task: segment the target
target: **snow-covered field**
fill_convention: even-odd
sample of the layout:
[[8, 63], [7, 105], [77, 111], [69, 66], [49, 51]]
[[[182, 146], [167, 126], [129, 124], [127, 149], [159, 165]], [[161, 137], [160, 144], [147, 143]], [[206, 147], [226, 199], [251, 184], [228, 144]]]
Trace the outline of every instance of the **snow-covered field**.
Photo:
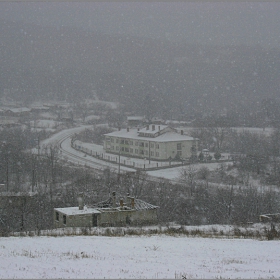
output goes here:
[[266, 278], [280, 278], [280, 241], [264, 241], [245, 239], [218, 239], [182, 237], [174, 237], [162, 235], [153, 236], [117, 237], [91, 236], [45, 237], [0, 237], [0, 279], [19, 278], [23, 279], [42, 278], [74, 278], [107, 279], [111, 278], [132, 279], [148, 278], [153, 279], [161, 279], [166, 278], [171, 279], [184, 277], [194, 279], [209, 278], [228, 278], [232, 279], [241, 278]]

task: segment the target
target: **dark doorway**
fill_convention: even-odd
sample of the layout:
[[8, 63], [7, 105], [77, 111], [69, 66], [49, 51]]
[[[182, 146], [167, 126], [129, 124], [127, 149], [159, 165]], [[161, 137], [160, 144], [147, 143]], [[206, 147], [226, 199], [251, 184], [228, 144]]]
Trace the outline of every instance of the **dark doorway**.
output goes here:
[[97, 214], [93, 214], [92, 217], [92, 226], [95, 227], [97, 226]]

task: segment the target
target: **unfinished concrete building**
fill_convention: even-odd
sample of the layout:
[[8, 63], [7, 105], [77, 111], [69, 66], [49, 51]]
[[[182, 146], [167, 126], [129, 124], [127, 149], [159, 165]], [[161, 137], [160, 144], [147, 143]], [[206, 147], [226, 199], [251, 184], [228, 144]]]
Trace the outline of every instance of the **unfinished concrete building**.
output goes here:
[[156, 224], [158, 220], [157, 212], [159, 207], [148, 203], [130, 196], [128, 194], [125, 199], [120, 197], [119, 199], [116, 198], [116, 194], [114, 191], [111, 196], [105, 201], [98, 203], [94, 206], [85, 206], [82, 193], [78, 196], [79, 207], [55, 208], [54, 211], [54, 228], [73, 227], [90, 227], [103, 226], [101, 227], [110, 226], [126, 226], [130, 225], [132, 226], [143, 225]]

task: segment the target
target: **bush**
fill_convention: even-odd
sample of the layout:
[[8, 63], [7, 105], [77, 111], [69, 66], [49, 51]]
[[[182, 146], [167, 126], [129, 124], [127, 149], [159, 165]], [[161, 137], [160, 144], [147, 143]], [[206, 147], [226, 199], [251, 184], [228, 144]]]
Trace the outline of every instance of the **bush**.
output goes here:
[[218, 161], [221, 157], [221, 153], [218, 151], [216, 151], [214, 155], [215, 160], [217, 160]]

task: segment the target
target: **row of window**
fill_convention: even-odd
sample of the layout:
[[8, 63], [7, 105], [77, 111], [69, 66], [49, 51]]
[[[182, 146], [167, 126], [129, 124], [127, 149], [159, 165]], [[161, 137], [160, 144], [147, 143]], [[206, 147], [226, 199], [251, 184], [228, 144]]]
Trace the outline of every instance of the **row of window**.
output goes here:
[[[136, 146], [145, 147], [149, 147], [149, 143], [147, 142], [135, 141], [135, 142], [132, 140], [117, 139], [111, 138], [107, 138], [107, 141], [112, 143], [130, 145], [132, 146], [134, 144]], [[159, 149], [159, 144], [150, 143], [150, 148], [152, 148], [156, 147], [156, 149]]]
[[[146, 149], [145, 151], [140, 149], [141, 150], [124, 147], [121, 147], [120, 149], [122, 152], [126, 152], [132, 154], [137, 154], [144, 155], [144, 154], [148, 156], [149, 154], [149, 153]], [[155, 152], [155, 154], [152, 150], [151, 153], [150, 151], [152, 157], [153, 156], [159, 157], [159, 152]], [[116, 147], [116, 151], [119, 151], [119, 146], [113, 147], [115, 146], [111, 146], [110, 149], [110, 150], [114, 151]]]
[[[133, 142], [133, 140], [116, 139], [112, 138], [107, 138], [107, 141], [113, 143], [117, 143], [128, 145], [133, 145], [143, 147], [149, 147], [149, 143], [148, 142], [144, 142], [138, 141]], [[156, 147], [156, 149], [159, 149], [159, 144], [150, 143], [150, 147], [152, 148]], [[182, 143], [177, 143], [177, 150], [182, 150]]]

